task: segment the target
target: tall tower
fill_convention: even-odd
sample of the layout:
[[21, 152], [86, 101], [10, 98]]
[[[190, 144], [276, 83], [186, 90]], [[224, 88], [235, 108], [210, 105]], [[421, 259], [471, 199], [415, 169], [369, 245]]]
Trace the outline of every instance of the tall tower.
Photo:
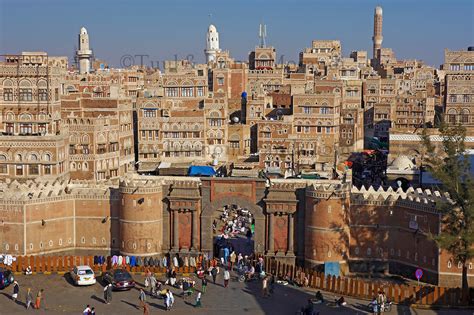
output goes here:
[[80, 31], [79, 38], [79, 48], [76, 53], [77, 58], [79, 62], [79, 69], [81, 74], [90, 72], [90, 66], [92, 54], [92, 50], [90, 50], [89, 43], [89, 37], [87, 31], [83, 26]]
[[266, 46], [266, 34], [267, 36], [266, 29], [266, 25], [264, 24], [260, 24], [259, 27], [259, 32], [260, 44], [260, 48], [265, 48]]
[[373, 60], [377, 60], [377, 54], [379, 49], [381, 49], [382, 45], [383, 38], [382, 34], [383, 12], [381, 7], [377, 6], [375, 9], [374, 16], [374, 33], [372, 38], [373, 42]]
[[216, 61], [216, 52], [220, 52], [219, 45], [219, 35], [215, 26], [211, 24], [208, 29], [206, 39], [206, 50], [205, 48], [206, 62]]

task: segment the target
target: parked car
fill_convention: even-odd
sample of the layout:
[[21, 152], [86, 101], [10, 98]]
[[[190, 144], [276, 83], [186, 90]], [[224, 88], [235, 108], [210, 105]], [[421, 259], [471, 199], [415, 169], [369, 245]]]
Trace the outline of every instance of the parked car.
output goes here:
[[108, 283], [112, 284], [112, 288], [115, 290], [129, 290], [135, 287], [135, 282], [132, 277], [130, 273], [126, 270], [122, 269], [114, 269], [107, 271], [103, 276], [103, 280], [107, 283]]
[[0, 289], [3, 289], [12, 284], [14, 280], [14, 276], [12, 271], [6, 269], [0, 268]]
[[70, 273], [71, 277], [73, 280], [75, 285], [79, 286], [84, 285], [92, 285], [96, 283], [96, 280], [94, 272], [90, 267], [86, 265], [81, 265], [83, 266], [75, 266], [71, 272]]

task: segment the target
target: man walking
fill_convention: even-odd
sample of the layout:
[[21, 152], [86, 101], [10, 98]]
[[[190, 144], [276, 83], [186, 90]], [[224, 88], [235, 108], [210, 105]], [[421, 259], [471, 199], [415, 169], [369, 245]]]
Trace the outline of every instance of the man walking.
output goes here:
[[233, 270], [233, 267], [236, 261], [237, 256], [236, 255], [235, 251], [232, 251], [231, 255], [230, 256], [231, 270]]
[[211, 271], [212, 279], [213, 277], [213, 281], [214, 285], [216, 283], [216, 279], [218, 271], [217, 267], [218, 269], [217, 265], [216, 267], [213, 267]]
[[268, 295], [267, 288], [268, 290], [268, 278], [265, 276], [262, 281], [262, 295], [263, 297], [267, 297]]
[[112, 284], [108, 283], [104, 288], [104, 300], [106, 304], [110, 304], [112, 299]]
[[12, 299], [15, 303], [17, 299], [18, 298], [19, 290], [20, 289], [19, 286], [18, 282], [15, 280], [14, 279], [13, 286], [13, 290]]
[[146, 295], [143, 289], [140, 289], [139, 298], [140, 302], [140, 306], [143, 307], [146, 301]]
[[202, 293], [205, 293], [206, 292], [207, 282], [207, 278], [205, 274], [202, 279], [202, 290], [201, 288]]
[[33, 295], [31, 291], [31, 288], [29, 288], [27, 289], [26, 298], [26, 309], [30, 309], [29, 308], [31, 305], [33, 301]]
[[201, 304], [201, 292], [198, 292], [196, 299], [196, 302], [195, 307], [199, 307], [203, 306]]
[[224, 287], [227, 288], [230, 278], [230, 274], [228, 270], [226, 269], [225, 268], [224, 275]]
[[154, 296], [156, 292], [157, 280], [154, 274], [153, 273], [150, 277], [150, 295]]

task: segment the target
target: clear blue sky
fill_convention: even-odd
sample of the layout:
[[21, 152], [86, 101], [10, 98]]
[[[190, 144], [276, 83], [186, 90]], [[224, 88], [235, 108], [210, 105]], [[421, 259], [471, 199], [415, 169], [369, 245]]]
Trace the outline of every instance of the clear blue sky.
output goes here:
[[205, 33], [210, 22], [215, 24], [220, 34], [220, 47], [231, 51], [231, 55], [238, 60], [246, 60], [249, 52], [258, 44], [258, 24], [263, 20], [267, 25], [267, 44], [274, 45], [279, 56], [284, 55], [284, 60], [297, 60], [299, 52], [305, 47], [309, 47], [312, 39], [341, 39], [344, 55], [348, 55], [351, 50], [367, 50], [370, 54], [373, 25], [373, 13], [375, 5], [381, 5], [384, 11], [383, 46], [393, 48], [398, 58], [412, 58], [421, 59], [431, 65], [439, 66], [443, 61], [444, 48], [455, 50], [474, 46], [474, 0], [330, 0], [326, 1], [312, 0], [275, 0], [271, 1], [255, 0], [181, 0], [154, 1], [92, 0], [63, 1], [55, 0], [0, 0], [0, 53], [18, 53], [22, 51], [45, 51], [52, 55], [72, 56], [80, 27], [85, 26], [89, 32], [91, 45], [97, 58], [106, 59], [111, 65], [118, 66], [122, 55], [148, 54], [151, 60], [173, 59], [176, 53], [180, 59], [191, 53], [195, 61], [204, 62]]

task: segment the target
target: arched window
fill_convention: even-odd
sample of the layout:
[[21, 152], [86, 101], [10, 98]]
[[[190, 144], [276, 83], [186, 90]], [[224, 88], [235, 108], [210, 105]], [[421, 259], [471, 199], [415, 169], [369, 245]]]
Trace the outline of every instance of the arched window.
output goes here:
[[470, 113], [469, 109], [464, 108], [464, 109], [461, 110], [461, 123], [469, 123], [469, 115]]
[[454, 124], [456, 123], [456, 119], [457, 113], [456, 109], [449, 109], [448, 112], [448, 122]]

